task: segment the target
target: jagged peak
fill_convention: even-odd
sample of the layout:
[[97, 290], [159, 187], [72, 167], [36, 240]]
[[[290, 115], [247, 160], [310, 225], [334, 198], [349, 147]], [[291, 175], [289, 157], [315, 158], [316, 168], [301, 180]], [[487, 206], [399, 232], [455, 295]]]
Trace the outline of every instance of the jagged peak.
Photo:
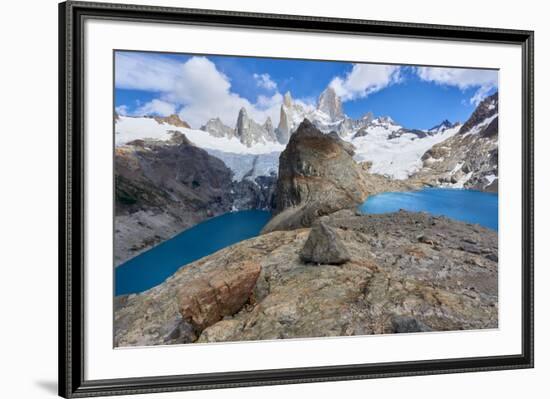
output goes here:
[[332, 86], [327, 86], [323, 92], [322, 91], [321, 96], [325, 95], [329, 95], [335, 97], [336, 97], [336, 92]]
[[271, 119], [270, 116], [268, 116], [265, 121], [263, 125], [264, 129], [266, 129], [269, 133], [273, 133], [274, 131], [273, 124]]
[[341, 98], [337, 95], [335, 90], [330, 85], [320, 94], [317, 105], [317, 110], [318, 110], [330, 116], [329, 117], [333, 120], [340, 119], [344, 117]]
[[478, 105], [472, 114], [469, 118], [460, 129], [459, 134], [463, 134], [466, 133], [476, 125], [482, 122], [486, 119], [498, 115], [498, 91], [483, 99]]
[[288, 91], [284, 94], [283, 101], [283, 105], [285, 105], [287, 107], [291, 107], [293, 102], [293, 100], [290, 91]]
[[427, 131], [434, 131], [439, 130], [442, 128], [448, 129], [456, 125], [456, 124], [451, 123], [448, 119], [444, 119], [442, 122], [434, 126]]
[[366, 120], [368, 122], [372, 122], [374, 119], [374, 114], [370, 111], [369, 111], [361, 117], [362, 120]]
[[376, 119], [381, 123], [395, 124], [395, 121], [389, 116], [381, 116]]

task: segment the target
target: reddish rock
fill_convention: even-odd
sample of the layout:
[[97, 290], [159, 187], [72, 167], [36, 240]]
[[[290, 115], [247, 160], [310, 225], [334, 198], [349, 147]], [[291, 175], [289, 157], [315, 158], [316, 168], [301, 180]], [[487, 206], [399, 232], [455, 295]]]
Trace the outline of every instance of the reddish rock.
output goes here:
[[229, 265], [221, 270], [214, 270], [206, 274], [199, 274], [196, 279], [187, 280], [179, 289], [178, 298], [178, 308], [183, 319], [188, 321], [199, 331], [219, 321], [225, 316], [230, 316], [237, 312], [248, 302], [261, 270], [259, 263], [250, 261], [242, 261], [242, 262]]

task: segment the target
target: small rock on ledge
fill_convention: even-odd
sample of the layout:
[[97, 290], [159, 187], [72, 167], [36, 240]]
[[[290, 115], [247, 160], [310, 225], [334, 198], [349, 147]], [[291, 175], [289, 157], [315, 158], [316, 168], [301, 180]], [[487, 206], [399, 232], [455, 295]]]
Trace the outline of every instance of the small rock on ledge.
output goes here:
[[314, 225], [305, 244], [300, 253], [300, 257], [305, 263], [326, 264], [332, 264], [339, 265], [345, 263], [350, 260], [350, 255], [347, 249], [343, 243], [336, 230], [329, 226], [325, 222], [321, 221]]

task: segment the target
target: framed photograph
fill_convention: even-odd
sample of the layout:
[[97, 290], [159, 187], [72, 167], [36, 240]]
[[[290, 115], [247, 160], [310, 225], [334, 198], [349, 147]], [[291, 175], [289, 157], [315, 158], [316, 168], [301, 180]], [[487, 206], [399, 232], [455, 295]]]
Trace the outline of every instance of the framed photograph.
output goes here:
[[66, 2], [59, 5], [60, 260], [59, 269], [59, 394], [65, 398], [509, 369], [533, 367], [533, 32], [514, 30], [114, 4]]

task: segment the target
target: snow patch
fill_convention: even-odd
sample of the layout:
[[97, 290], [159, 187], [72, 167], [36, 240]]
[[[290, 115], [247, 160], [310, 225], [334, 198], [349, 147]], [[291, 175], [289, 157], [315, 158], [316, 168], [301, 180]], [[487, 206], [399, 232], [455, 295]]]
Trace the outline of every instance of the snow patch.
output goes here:
[[491, 175], [487, 175], [483, 177], [487, 180], [489, 185], [493, 183], [493, 182], [497, 177], [497, 176], [493, 174], [489, 174]]
[[207, 150], [215, 150], [237, 154], [264, 154], [276, 152], [280, 152], [286, 147], [278, 143], [269, 142], [263, 143], [258, 143], [250, 147], [243, 144], [235, 137], [230, 138], [224, 137], [215, 137], [204, 131], [200, 130], [183, 128], [165, 124], [159, 124], [153, 118], [137, 117], [128, 117], [120, 116], [115, 126], [115, 145], [120, 146], [137, 139], [148, 139], [166, 141], [170, 139], [172, 135], [169, 131], [178, 131], [184, 134], [191, 142], [197, 146]]
[[468, 132], [464, 134], [464, 137], [475, 134], [479, 133], [484, 128], [490, 124], [494, 119], [498, 117], [498, 113], [495, 113], [495, 114], [485, 119], [481, 122], [473, 127]]
[[397, 125], [383, 121], [378, 120], [374, 125], [367, 127], [368, 135], [348, 140], [356, 147], [355, 161], [364, 162], [368, 161], [372, 162], [371, 172], [388, 176], [395, 179], [404, 180], [416, 172], [422, 167], [423, 163], [421, 159], [425, 152], [435, 145], [446, 140], [456, 134], [460, 129], [460, 125], [445, 130], [441, 133], [421, 138], [414, 134], [407, 133], [389, 140], [391, 133], [402, 128]]

